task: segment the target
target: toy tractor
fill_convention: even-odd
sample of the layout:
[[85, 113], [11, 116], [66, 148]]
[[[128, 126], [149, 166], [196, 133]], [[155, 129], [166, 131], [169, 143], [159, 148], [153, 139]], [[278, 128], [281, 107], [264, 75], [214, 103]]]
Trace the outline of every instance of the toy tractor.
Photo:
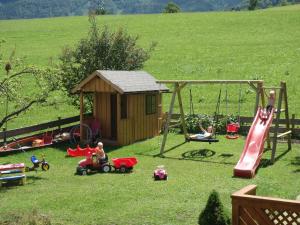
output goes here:
[[109, 163], [107, 155], [105, 153], [105, 159], [98, 159], [96, 154], [93, 153], [85, 157], [87, 158], [80, 161], [79, 162], [76, 170], [76, 174], [83, 175], [92, 174], [90, 173], [96, 172], [100, 172], [107, 173], [112, 171], [116, 171], [121, 173], [130, 172], [132, 171], [134, 165], [137, 164], [137, 160], [135, 157], [119, 158], [114, 158], [112, 159], [113, 165]]

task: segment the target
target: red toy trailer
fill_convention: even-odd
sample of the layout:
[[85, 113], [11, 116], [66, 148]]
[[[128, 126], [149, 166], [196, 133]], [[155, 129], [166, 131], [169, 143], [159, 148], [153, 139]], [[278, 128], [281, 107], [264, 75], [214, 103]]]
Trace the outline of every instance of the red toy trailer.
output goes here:
[[102, 160], [98, 160], [96, 154], [92, 154], [87, 156], [86, 155], [86, 159], [80, 161], [76, 170], [76, 174], [82, 175], [86, 175], [93, 172], [101, 172], [108, 173], [106, 172], [116, 171], [121, 173], [130, 172], [131, 172], [133, 168], [137, 163], [138, 162], [136, 158], [135, 157], [119, 158], [114, 158], [112, 159], [113, 165], [112, 165], [108, 162], [107, 158]]
[[128, 172], [132, 171], [133, 167], [137, 164], [137, 159], [134, 157], [129, 157], [125, 158], [113, 158], [112, 161], [114, 165], [112, 166], [117, 170], [121, 172], [121, 173]]

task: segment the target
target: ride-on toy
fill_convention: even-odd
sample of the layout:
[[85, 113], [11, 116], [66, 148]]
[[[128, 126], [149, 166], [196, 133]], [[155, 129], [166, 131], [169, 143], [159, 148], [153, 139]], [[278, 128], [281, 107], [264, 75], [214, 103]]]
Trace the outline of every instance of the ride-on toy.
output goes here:
[[155, 170], [153, 176], [155, 181], [156, 180], [166, 180], [168, 179], [168, 175], [166, 170], [164, 166], [162, 165], [158, 166], [157, 167]]
[[50, 169], [50, 165], [45, 160], [45, 158], [43, 154], [42, 156], [42, 160], [38, 160], [35, 155], [34, 157], [34, 155], [30, 158], [33, 165], [32, 167], [26, 167], [26, 171], [36, 171], [41, 165], [42, 170], [45, 171], [49, 170]]
[[86, 175], [95, 172], [102, 172], [107, 173], [112, 171], [121, 172], [119, 173], [131, 172], [133, 168], [137, 163], [137, 159], [135, 157], [119, 158], [114, 158], [112, 159], [113, 165], [110, 164], [108, 160], [107, 156], [102, 160], [98, 160], [96, 154], [91, 154], [87, 156], [86, 155], [86, 159], [79, 161], [76, 171], [76, 174], [82, 175]]

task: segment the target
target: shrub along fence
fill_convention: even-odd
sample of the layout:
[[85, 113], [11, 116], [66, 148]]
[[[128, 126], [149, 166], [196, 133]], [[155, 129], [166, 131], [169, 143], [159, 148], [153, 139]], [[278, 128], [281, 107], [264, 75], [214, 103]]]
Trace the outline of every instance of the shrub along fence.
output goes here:
[[[300, 139], [300, 119], [297, 119], [293, 113], [290, 119], [290, 124], [293, 138]], [[253, 121], [254, 118], [252, 117], [247, 117], [241, 116], [240, 119], [240, 132], [244, 134], [246, 134], [249, 130]], [[172, 117], [170, 123], [170, 128], [180, 128], [181, 124], [180, 119], [180, 114], [172, 114]], [[278, 130], [278, 133], [286, 131], [285, 124], [286, 126], [286, 119], [280, 119], [279, 122], [280, 126]], [[271, 133], [274, 131], [274, 127], [271, 127], [270, 131]], [[225, 117], [221, 115], [217, 117], [219, 117], [221, 119]], [[168, 117], [166, 116], [167, 112], [164, 116], [164, 118]], [[225, 121], [224, 118], [223, 121]]]

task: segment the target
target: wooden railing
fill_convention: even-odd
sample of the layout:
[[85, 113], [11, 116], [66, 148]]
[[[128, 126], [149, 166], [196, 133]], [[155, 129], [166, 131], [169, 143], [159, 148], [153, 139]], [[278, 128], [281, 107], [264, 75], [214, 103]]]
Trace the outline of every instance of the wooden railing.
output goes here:
[[[80, 121], [80, 116], [73, 116], [75, 117], [63, 118], [64, 119], [58, 118], [57, 120], [51, 121], [44, 123], [39, 124], [21, 128], [19, 128], [11, 130], [5, 130], [4, 128], [2, 132], [0, 132], [0, 140], [6, 141], [4, 140], [7, 138], [13, 137], [17, 136], [31, 133], [36, 132], [47, 129], [55, 128], [59, 129], [64, 126], [69, 125], [69, 126], [74, 123], [76, 123]], [[83, 116], [92, 116], [90, 115], [92, 114], [88, 113]]]
[[300, 225], [300, 201], [275, 198], [264, 197], [256, 196], [256, 185], [250, 185], [240, 190], [231, 195], [232, 201], [232, 225]]

